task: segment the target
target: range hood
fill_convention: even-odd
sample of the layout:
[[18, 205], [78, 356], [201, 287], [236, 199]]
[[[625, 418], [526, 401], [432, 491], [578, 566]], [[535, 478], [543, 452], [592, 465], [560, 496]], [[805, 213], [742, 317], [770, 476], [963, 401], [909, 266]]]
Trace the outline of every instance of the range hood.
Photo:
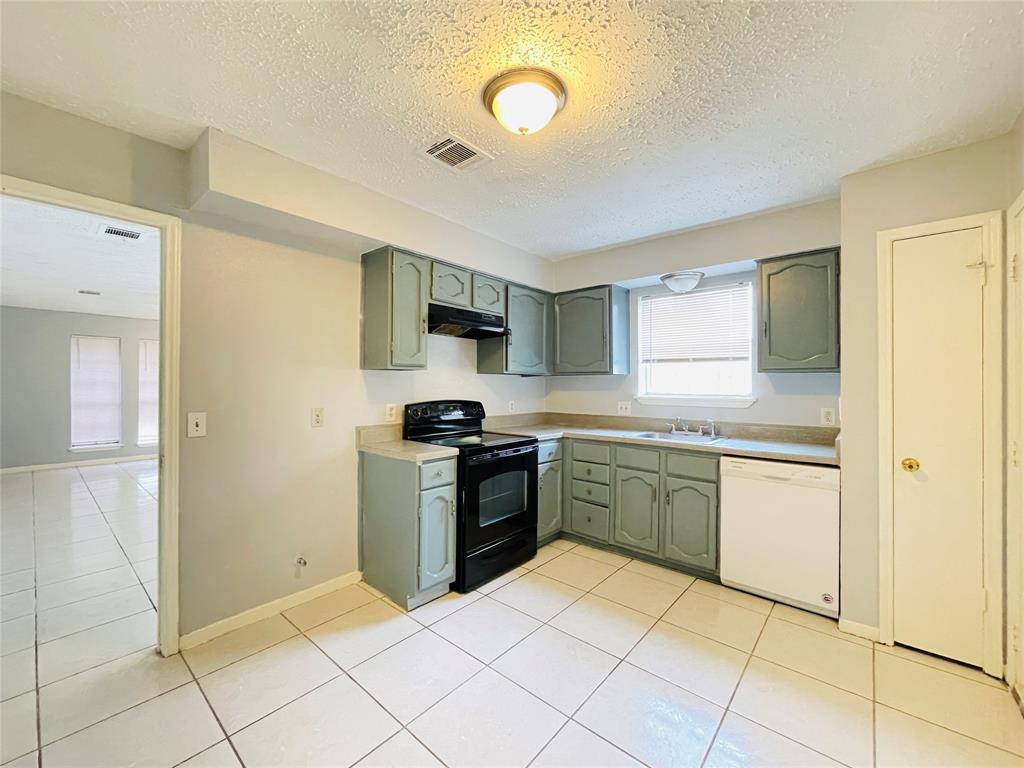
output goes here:
[[479, 339], [499, 337], [506, 335], [505, 323], [502, 316], [470, 309], [430, 303], [428, 309], [428, 333], [474, 339]]

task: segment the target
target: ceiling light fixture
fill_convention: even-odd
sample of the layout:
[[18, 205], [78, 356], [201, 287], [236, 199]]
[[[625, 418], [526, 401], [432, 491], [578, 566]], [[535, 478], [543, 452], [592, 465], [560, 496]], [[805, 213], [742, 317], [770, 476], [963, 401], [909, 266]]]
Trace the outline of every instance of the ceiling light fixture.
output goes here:
[[699, 271], [683, 271], [670, 273], [661, 276], [661, 281], [672, 291], [678, 293], [684, 293], [695, 289], [700, 282], [704, 278], [704, 273]]
[[485, 105], [503, 127], [513, 133], [526, 136], [543, 129], [565, 105], [566, 91], [563, 82], [553, 73], [537, 68], [523, 68], [506, 72], [492, 79], [485, 88], [483, 98]]

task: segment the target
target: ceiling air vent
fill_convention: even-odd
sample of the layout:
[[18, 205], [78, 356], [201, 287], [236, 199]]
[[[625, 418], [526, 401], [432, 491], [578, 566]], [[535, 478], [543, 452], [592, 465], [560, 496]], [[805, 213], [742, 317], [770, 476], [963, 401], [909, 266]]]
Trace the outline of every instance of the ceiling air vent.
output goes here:
[[474, 147], [467, 142], [453, 135], [448, 135], [443, 139], [436, 142], [425, 150], [427, 154], [450, 168], [462, 170], [477, 164], [492, 157], [478, 148]]
[[106, 226], [103, 231], [104, 234], [134, 240], [139, 239], [142, 233], [114, 226]]

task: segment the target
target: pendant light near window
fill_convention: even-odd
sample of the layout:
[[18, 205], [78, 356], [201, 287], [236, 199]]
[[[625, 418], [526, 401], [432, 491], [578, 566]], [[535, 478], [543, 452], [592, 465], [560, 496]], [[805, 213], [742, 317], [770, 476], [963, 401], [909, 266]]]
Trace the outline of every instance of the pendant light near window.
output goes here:
[[665, 274], [660, 277], [661, 281], [671, 290], [676, 293], [683, 293], [693, 291], [704, 277], [704, 273], [699, 271], [682, 271]]
[[566, 100], [566, 90], [560, 79], [552, 73], [538, 68], [522, 68], [503, 73], [489, 82], [484, 90], [483, 99], [486, 106], [502, 126], [511, 132], [524, 136], [537, 132], [546, 126], [557, 112], [563, 108]]

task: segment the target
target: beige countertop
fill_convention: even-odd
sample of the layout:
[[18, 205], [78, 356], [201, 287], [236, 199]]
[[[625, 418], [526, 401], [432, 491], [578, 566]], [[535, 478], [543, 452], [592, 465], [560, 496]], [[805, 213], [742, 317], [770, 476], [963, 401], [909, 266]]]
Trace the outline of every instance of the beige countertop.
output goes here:
[[388, 441], [364, 443], [359, 446], [360, 451], [402, 460], [422, 463], [434, 460], [454, 457], [458, 456], [458, 450], [452, 447], [438, 446], [427, 443], [404, 440], [392, 440]]
[[773, 441], [742, 438], [723, 438], [712, 444], [704, 444], [653, 438], [638, 437], [636, 431], [585, 428], [559, 425], [540, 424], [536, 425], [502, 427], [492, 430], [503, 433], [536, 437], [540, 440], [571, 438], [634, 444], [655, 447], [674, 448], [715, 454], [839, 466], [838, 449], [833, 445]]

